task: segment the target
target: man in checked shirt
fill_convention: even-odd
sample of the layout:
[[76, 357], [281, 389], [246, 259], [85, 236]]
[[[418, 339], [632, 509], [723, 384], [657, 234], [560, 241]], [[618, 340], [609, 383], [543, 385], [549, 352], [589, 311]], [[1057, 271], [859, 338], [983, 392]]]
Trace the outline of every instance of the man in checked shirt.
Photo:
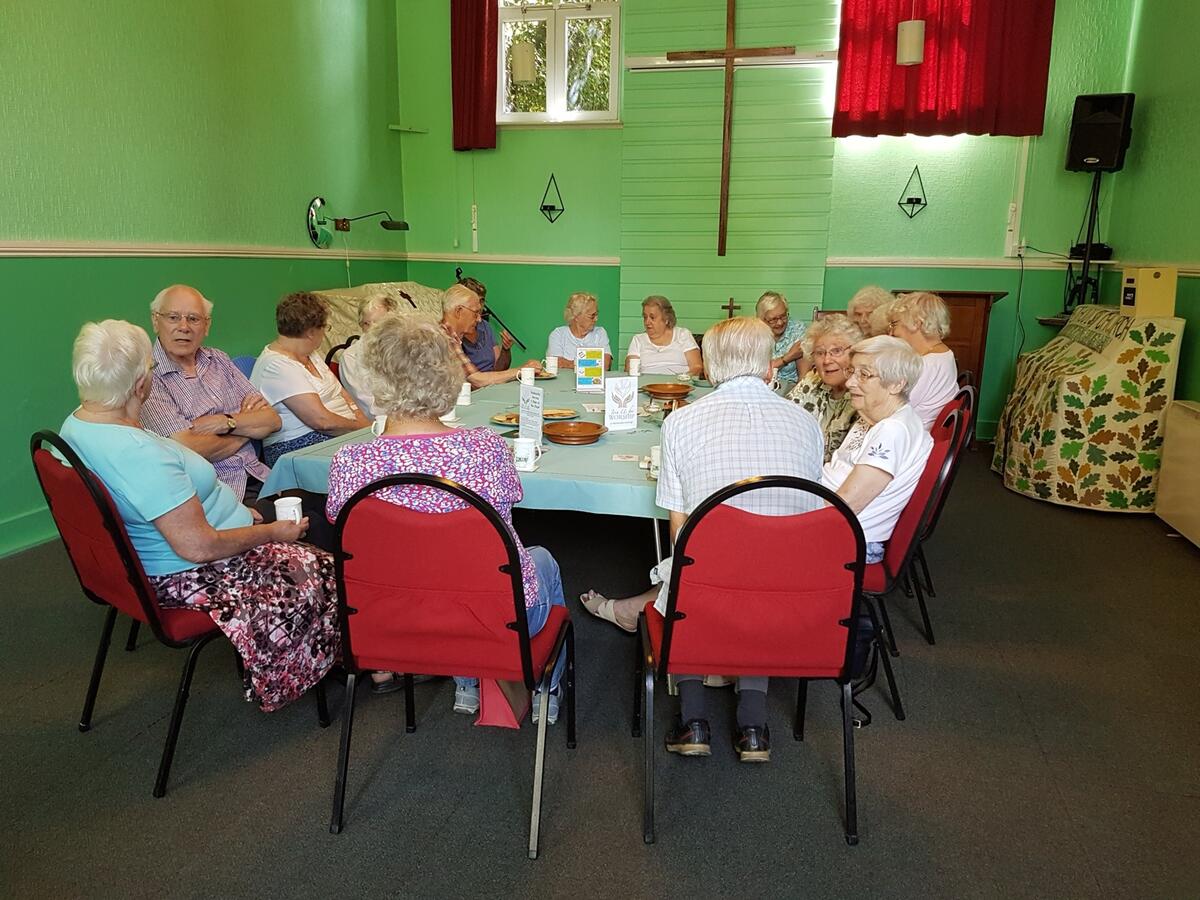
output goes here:
[[156, 340], [153, 349], [153, 391], [141, 411], [142, 425], [149, 430], [175, 440], [212, 462], [220, 480], [229, 485], [240, 499], [253, 500], [271, 470], [259, 460], [251, 441], [265, 437], [281, 427], [280, 417], [222, 351], [202, 346], [211, 322], [212, 303], [191, 286], [173, 285], [160, 292], [150, 305]]

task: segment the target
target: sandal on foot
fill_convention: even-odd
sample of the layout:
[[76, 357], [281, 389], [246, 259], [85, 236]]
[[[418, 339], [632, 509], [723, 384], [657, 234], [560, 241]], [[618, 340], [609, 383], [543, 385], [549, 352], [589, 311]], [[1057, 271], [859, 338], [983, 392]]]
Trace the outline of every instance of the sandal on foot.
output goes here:
[[636, 625], [632, 627], [626, 627], [617, 620], [614, 609], [615, 601], [604, 597], [592, 589], [580, 596], [580, 601], [591, 614], [615, 625], [628, 633], [632, 633], [637, 630]]

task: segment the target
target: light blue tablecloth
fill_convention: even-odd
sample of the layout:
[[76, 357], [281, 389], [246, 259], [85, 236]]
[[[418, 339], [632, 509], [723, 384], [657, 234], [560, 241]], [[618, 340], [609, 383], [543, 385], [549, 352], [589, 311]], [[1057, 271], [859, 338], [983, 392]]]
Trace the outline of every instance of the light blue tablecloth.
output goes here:
[[[660, 444], [661, 412], [648, 417], [640, 417], [636, 431], [606, 433], [594, 445], [566, 446], [545, 442], [546, 450], [535, 472], [520, 473], [525, 497], [518, 506], [536, 509], [571, 510], [603, 514], [666, 519], [667, 515], [655, 502], [656, 485], [636, 461], [613, 462], [613, 454], [648, 456], [651, 445]], [[372, 440], [372, 434], [365, 429], [283, 455], [274, 466], [261, 494], [265, 496], [294, 487], [321, 493], [328, 491], [328, 473], [332, 457], [341, 446]], [[485, 388], [474, 392], [471, 405], [455, 407], [463, 426], [486, 425], [506, 434], [511, 428], [490, 423], [491, 415], [515, 410], [520, 386], [514, 382]], [[583, 403], [603, 404], [603, 394], [576, 394], [572, 372], [564, 370], [556, 380], [539, 380], [535, 386], [545, 389], [544, 408], [572, 408], [580, 413], [580, 420], [603, 423], [603, 413], [585, 413]], [[660, 375], [643, 375], [638, 382], [643, 385], [672, 380]], [[711, 389], [697, 386], [689, 399], [695, 399]]]

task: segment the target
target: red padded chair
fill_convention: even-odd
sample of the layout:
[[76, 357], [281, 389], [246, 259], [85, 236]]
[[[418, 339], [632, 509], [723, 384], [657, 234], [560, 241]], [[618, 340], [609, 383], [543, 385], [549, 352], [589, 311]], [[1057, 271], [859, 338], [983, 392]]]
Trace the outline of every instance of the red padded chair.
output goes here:
[[945, 490], [965, 442], [967, 432], [966, 417], [957, 408], [949, 414], [933, 435], [934, 444], [914, 492], [901, 514], [886, 545], [883, 561], [865, 566], [864, 591], [870, 597], [877, 600], [891, 655], [899, 655], [884, 596], [903, 583], [910, 584], [916, 596], [922, 618], [926, 640], [931, 644], [935, 642], [924, 594], [918, 579], [906, 579], [912, 565], [921, 537], [932, 518], [937, 499]]
[[[846, 841], [857, 844], [857, 828], [852, 715], [853, 698], [852, 681], [861, 674], [865, 654], [856, 654], [860, 617], [865, 612], [873, 627], [863, 636], [875, 646], [891, 685], [893, 706], [899, 719], [904, 717], [886, 652], [878, 653], [879, 628], [872, 608], [861, 595], [866, 543], [856, 517], [836, 494], [813, 482], [789, 476], [767, 476], [747, 479], [719, 490], [697, 507], [677, 534], [665, 617], [649, 602], [640, 621], [641, 645], [636, 668], [638, 680], [645, 683], [645, 773], [644, 842], [654, 842], [654, 681], [669, 674], [747, 675], [800, 678], [793, 737], [802, 740], [808, 680], [832, 679], [841, 686], [845, 771]], [[790, 517], [756, 515], [726, 504], [733, 497], [759, 489], [792, 490], [816, 495], [830, 506]], [[773, 546], [794, 548], [789, 568], [781, 571]], [[633, 736], [641, 731], [641, 704], [635, 689]]]
[[[188, 650], [153, 791], [155, 798], [163, 797], [198, 655], [205, 644], [222, 633], [209, 615], [201, 611], [161, 609], [108, 490], [61, 437], [50, 430], [34, 433], [29, 444], [36, 474], [84, 594], [94, 602], [108, 608], [79, 726], [80, 731], [88, 732], [111, 637], [118, 611], [131, 617], [135, 624], [146, 623], [159, 641], [169, 647]], [[329, 723], [322, 687], [317, 690], [319, 716], [324, 726]], [[44, 445], [54, 447], [57, 457]]]
[[324, 361], [336, 378], [340, 378], [339, 368], [339, 363], [335, 360], [335, 356], [340, 352], [345, 350], [355, 342], [360, 339], [360, 335], [351, 335], [347, 340], [332, 347], [327, 353]]
[[[561, 652], [566, 652], [565, 687], [568, 749], [576, 747], [573, 627], [565, 607], [553, 606], [546, 624], [532, 640], [529, 635], [520, 562], [514, 538], [500, 515], [480, 495], [450, 480], [422, 474], [398, 474], [379, 479], [356, 492], [341, 509], [335, 525], [335, 554], [344, 665], [349, 672], [330, 830], [341, 832], [356, 683], [361, 672], [375, 670], [405, 673], [406, 732], [415, 731], [412, 673], [466, 676], [523, 683], [527, 691], [546, 686]], [[444, 514], [423, 513], [371, 496], [384, 488], [409, 485], [448, 492], [468, 505], [468, 509]], [[548, 697], [543, 693], [536, 747], [529, 846], [530, 859], [537, 856]], [[397, 565], [396, 546], [402, 539], [406, 563]]]

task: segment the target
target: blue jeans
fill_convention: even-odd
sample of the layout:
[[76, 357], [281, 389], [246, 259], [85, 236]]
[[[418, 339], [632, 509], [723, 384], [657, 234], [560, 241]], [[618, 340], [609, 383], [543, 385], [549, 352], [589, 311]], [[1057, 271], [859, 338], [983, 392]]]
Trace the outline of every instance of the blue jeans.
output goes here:
[[[547, 622], [552, 606], [565, 606], [559, 566], [551, 554], [544, 547], [534, 546], [527, 549], [533, 561], [537, 575], [538, 595], [535, 604], [526, 608], [529, 634], [531, 638], [540, 632]], [[551, 690], [556, 689], [565, 666], [566, 657], [565, 650], [560, 655], [551, 679]], [[454, 676], [454, 681], [459, 688], [478, 685], [478, 679]]]

